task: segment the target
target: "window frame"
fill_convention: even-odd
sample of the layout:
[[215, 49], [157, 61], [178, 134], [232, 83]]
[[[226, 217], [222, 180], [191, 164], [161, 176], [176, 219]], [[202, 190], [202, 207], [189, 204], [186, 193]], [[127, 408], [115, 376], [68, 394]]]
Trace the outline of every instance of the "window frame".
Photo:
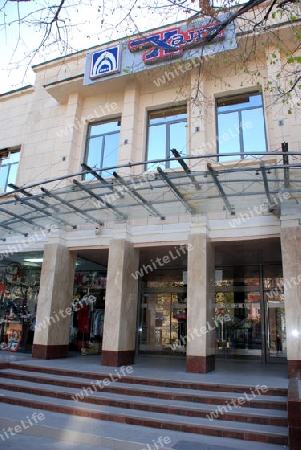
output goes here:
[[[265, 152], [268, 152], [268, 145], [266, 127], [266, 123], [264, 109], [264, 101], [262, 93], [258, 91], [249, 91], [237, 94], [224, 96], [216, 98], [216, 105], [215, 109], [216, 117], [216, 127], [217, 133], [216, 138], [217, 144], [217, 157], [219, 162], [223, 155], [220, 151], [220, 143], [219, 130], [218, 119], [219, 115], [225, 115], [231, 113], [238, 113], [239, 124], [243, 123], [241, 115], [242, 111], [261, 109], [263, 114], [264, 123], [263, 124], [263, 129], [265, 141]], [[261, 98], [261, 106], [251, 106], [240, 109], [239, 108], [231, 110], [227, 112], [218, 112], [218, 102], [223, 100], [225, 101], [229, 101], [241, 98], [242, 97], [249, 97], [258, 96], [258, 94]], [[244, 143], [243, 132], [240, 126], [239, 137], [239, 141], [240, 151], [239, 153], [240, 159], [245, 159], [250, 155], [245, 155], [244, 148], [245, 147]], [[226, 155], [225, 158], [237, 158], [234, 156], [228, 157]]]
[[[85, 144], [84, 162], [86, 165], [88, 160], [89, 154], [89, 144], [91, 139], [118, 134], [120, 138], [122, 117], [120, 116], [116, 117], [95, 122], [89, 122], [86, 135]], [[118, 122], [120, 129], [117, 131], [111, 131], [103, 133], [97, 134], [91, 136], [91, 131], [94, 126], [102, 125], [113, 122]], [[100, 162], [99, 170], [103, 168], [103, 164], [105, 149], [105, 139], [102, 140], [99, 162]], [[117, 151], [117, 159], [118, 161], [119, 151], [120, 140]], [[86, 174], [82, 176], [82, 180], [86, 180]], [[101, 171], [99, 174], [101, 175]]]
[[[187, 104], [181, 104], [175, 106], [163, 108], [158, 109], [148, 110], [147, 115], [147, 132], [146, 147], [145, 170], [150, 170], [148, 160], [149, 162], [149, 147], [150, 131], [151, 127], [160, 126], [162, 125], [162, 123], [154, 124], [150, 124], [151, 117], [150, 116], [155, 113], [159, 114], [160, 112], [164, 113], [165, 112], [175, 110], [173, 111], [177, 111], [185, 110], [186, 117], [186, 121], [179, 119], [171, 120], [164, 124], [166, 133], [165, 140], [165, 157], [161, 159], [167, 159], [171, 157], [170, 152], [170, 126], [177, 123], [181, 123], [185, 122], [187, 127], [188, 121]], [[166, 169], [170, 169], [170, 161], [164, 161]], [[175, 113], [169, 117], [172, 117], [180, 114], [184, 114], [184, 112]], [[163, 114], [157, 118], [164, 118], [164, 114]], [[187, 144], [187, 129], [186, 131], [186, 146]]]
[[[3, 193], [7, 193], [11, 191], [13, 190], [7, 186], [10, 184], [9, 179], [10, 174], [12, 165], [13, 166], [17, 166], [16, 176], [13, 184], [17, 183], [19, 167], [20, 163], [21, 153], [21, 147], [12, 147], [14, 148], [9, 148], [1, 149], [0, 152], [0, 169], [1, 171], [3, 167], [9, 167], [7, 174], [5, 183], [3, 187]], [[10, 155], [15, 154], [15, 153], [19, 153], [19, 158], [17, 162], [9, 162], [5, 163], [6, 159], [10, 159]]]

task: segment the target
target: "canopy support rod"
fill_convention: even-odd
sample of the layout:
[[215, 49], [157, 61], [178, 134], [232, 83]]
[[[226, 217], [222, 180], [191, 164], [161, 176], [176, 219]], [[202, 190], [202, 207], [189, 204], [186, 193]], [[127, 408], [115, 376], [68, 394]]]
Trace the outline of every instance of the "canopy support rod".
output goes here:
[[157, 167], [157, 170], [160, 176], [163, 178], [167, 185], [168, 185], [175, 195], [185, 207], [192, 215], [196, 213], [195, 212], [193, 208], [186, 202], [184, 198], [180, 192], [177, 188], [168, 177], [166, 173], [159, 167]]
[[[81, 166], [82, 168], [90, 173], [98, 180], [104, 185], [113, 191], [114, 191], [114, 189], [113, 185], [109, 183], [103, 178], [94, 170], [84, 163], [82, 163]], [[117, 195], [121, 198], [125, 197], [118, 191], [117, 190]]]
[[208, 163], [207, 166], [209, 172], [213, 179], [225, 205], [227, 209], [230, 213], [231, 215], [235, 215], [235, 212], [228, 199], [220, 182], [215, 171], [212, 167], [210, 163]]
[[176, 149], [171, 149], [172, 154], [176, 157], [179, 163], [187, 174], [188, 174], [189, 177], [197, 190], [199, 190], [201, 189], [201, 185], [199, 183], [196, 179], [194, 175], [191, 175], [191, 171], [179, 153]]
[[[21, 198], [17, 195], [15, 193], [15, 196], [16, 200], [25, 205], [47, 216], [52, 218], [54, 221], [62, 224], [66, 226], [73, 226], [71, 225], [62, 219], [57, 219], [49, 212], [44, 209], [40, 208], [35, 205], [34, 205], [27, 200]], [[49, 207], [51, 206], [49, 205], [48, 205]]]
[[120, 212], [111, 204], [110, 204], [97, 195], [91, 190], [76, 180], [74, 178], [73, 183], [81, 189], [86, 192], [92, 197], [101, 202], [106, 208], [110, 209], [110, 210], [113, 214], [119, 218], [124, 219], [128, 218], [127, 217], [126, 215], [121, 212]]
[[33, 226], [40, 228], [41, 228], [41, 225], [35, 223], [31, 220], [24, 217], [25, 216], [20, 216], [2, 208], [0, 208], [0, 212], [2, 212], [14, 218], [19, 220], [20, 221], [22, 220], [28, 223]]
[[41, 189], [42, 191], [43, 192], [50, 197], [52, 197], [59, 202], [64, 205], [71, 209], [72, 209], [78, 213], [86, 219], [88, 218], [90, 222], [91, 221], [94, 222], [101, 226], [103, 226], [103, 223], [98, 221], [93, 217], [76, 207], [77, 206], [72, 205], [68, 202], [62, 199], [57, 195], [52, 192], [48, 191], [47, 189], [42, 187]]
[[139, 200], [144, 208], [148, 210], [151, 214], [156, 216], [160, 218], [161, 220], [165, 220], [165, 216], [164, 216], [146, 201], [132, 186], [127, 184], [122, 177], [117, 174], [117, 172], [113, 172], [113, 176], [125, 187], [128, 194], [134, 198]]
[[[264, 184], [264, 188], [265, 192], [268, 202], [269, 205], [272, 205], [273, 203], [269, 189], [268, 180], [265, 165], [263, 161], [261, 161], [260, 164], [260, 168], [262, 175]], [[275, 209], [270, 206], [269, 208], [269, 212], [271, 212]]]

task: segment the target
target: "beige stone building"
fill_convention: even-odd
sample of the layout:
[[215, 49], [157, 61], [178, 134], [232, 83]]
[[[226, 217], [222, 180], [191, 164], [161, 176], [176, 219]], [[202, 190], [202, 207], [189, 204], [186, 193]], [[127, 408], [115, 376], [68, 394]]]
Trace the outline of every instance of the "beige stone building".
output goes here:
[[[66, 357], [70, 348], [101, 351], [101, 364], [115, 366], [134, 363], [135, 355], [146, 354], [186, 359], [187, 371], [203, 373], [214, 370], [216, 358], [258, 359], [264, 363], [275, 362], [287, 363], [290, 377], [301, 376], [301, 299], [300, 156], [301, 152], [300, 113], [293, 91], [287, 105], [265, 86], [287, 86], [286, 57], [271, 36], [275, 29], [287, 49], [293, 46], [293, 26], [283, 18], [281, 24], [271, 21], [264, 33], [256, 34], [239, 24], [229, 26], [209, 43], [203, 38], [215, 28], [209, 21], [181, 23], [74, 54], [35, 66], [36, 84], [0, 95], [1, 163], [0, 179], [1, 187], [1, 346], [8, 347], [12, 328], [22, 331], [23, 347], [33, 339], [32, 357], [44, 359]], [[35, 318], [36, 327], [33, 337], [28, 325]]]

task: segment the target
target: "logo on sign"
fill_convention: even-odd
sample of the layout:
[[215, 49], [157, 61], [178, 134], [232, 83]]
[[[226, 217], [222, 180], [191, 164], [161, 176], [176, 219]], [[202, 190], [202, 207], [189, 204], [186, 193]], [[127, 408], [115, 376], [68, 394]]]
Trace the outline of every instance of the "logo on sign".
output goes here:
[[[179, 28], [174, 28], [163, 31], [136, 39], [128, 42], [128, 47], [131, 52], [138, 51], [145, 49], [150, 48], [150, 51], [146, 52], [142, 55], [142, 60], [148, 65], [167, 58], [176, 57], [183, 52], [183, 49], [193, 47], [201, 44], [207, 36], [216, 31], [218, 24], [208, 24], [196, 28], [188, 29], [187, 31], [183, 31]], [[221, 30], [212, 41], [224, 38], [224, 30]]]
[[94, 78], [113, 74], [120, 71], [120, 45], [114, 47], [94, 52], [91, 56], [90, 78]]

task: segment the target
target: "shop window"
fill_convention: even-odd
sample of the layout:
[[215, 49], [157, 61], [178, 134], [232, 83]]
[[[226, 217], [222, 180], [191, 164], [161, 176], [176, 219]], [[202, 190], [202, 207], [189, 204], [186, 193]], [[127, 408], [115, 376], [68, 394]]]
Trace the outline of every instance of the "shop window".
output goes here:
[[[174, 148], [181, 154], [186, 154], [187, 142], [187, 110], [186, 106], [181, 106], [162, 110], [149, 112], [148, 119], [148, 132], [147, 155], [147, 160], [166, 159], [173, 156], [170, 150]], [[178, 168], [179, 166], [178, 161], [167, 161], [162, 163], [163, 166], [167, 168]], [[154, 169], [158, 164], [151, 164], [153, 163], [147, 165], [147, 169], [150, 170]]]
[[[109, 170], [105, 170], [99, 174], [104, 177], [111, 176], [117, 165], [121, 120], [118, 119], [108, 121], [94, 124], [90, 124], [87, 137], [86, 146], [85, 163], [90, 167], [97, 170], [108, 167], [108, 168], [113, 167]], [[87, 180], [94, 179], [94, 176], [90, 174], [86, 174], [83, 178]]]
[[8, 185], [11, 183], [15, 184], [17, 179], [17, 175], [19, 163], [20, 155], [20, 149], [19, 148], [15, 149], [6, 149], [0, 150], [0, 192], [10, 192], [12, 189]]
[[254, 154], [267, 151], [267, 147], [264, 116], [262, 97], [259, 93], [255, 93], [217, 99], [217, 127], [218, 131], [217, 135], [219, 159], [221, 161], [237, 158], [237, 156], [222, 156], [229, 153], [239, 153], [241, 159], [247, 157], [246, 153], [250, 153]]

